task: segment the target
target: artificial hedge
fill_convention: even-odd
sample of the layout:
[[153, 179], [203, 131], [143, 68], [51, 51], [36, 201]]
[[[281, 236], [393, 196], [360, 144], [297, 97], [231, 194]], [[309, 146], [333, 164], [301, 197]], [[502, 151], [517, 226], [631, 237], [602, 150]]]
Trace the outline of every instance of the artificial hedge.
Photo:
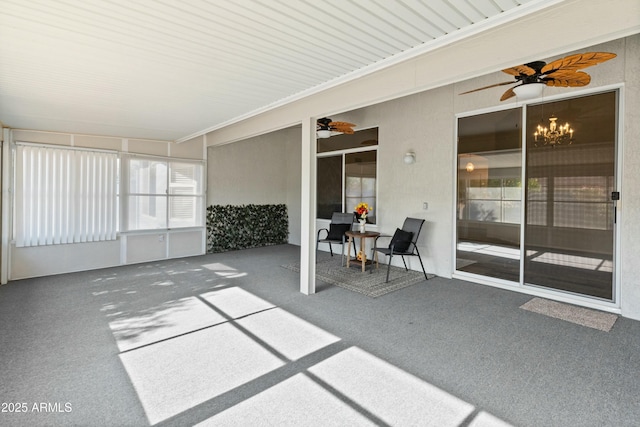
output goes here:
[[219, 252], [288, 243], [288, 212], [285, 204], [276, 204], [258, 205], [251, 204], [247, 205], [212, 205], [207, 208], [207, 252]]

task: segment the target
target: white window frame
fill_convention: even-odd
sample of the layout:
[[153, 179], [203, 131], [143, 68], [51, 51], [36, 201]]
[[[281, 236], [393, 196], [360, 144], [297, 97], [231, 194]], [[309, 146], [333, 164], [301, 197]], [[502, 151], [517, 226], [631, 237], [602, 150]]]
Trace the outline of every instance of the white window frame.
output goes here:
[[[375, 146], [370, 146], [363, 148], [356, 148], [316, 153], [316, 159], [328, 157], [335, 157], [340, 156], [342, 162], [341, 193], [342, 212], [346, 212], [349, 207], [345, 205], [346, 201], [346, 180], [345, 159], [347, 154], [376, 151], [376, 182], [375, 199], [377, 204], [379, 200], [378, 194], [379, 190], [379, 169], [380, 163], [378, 153], [378, 145]], [[380, 212], [379, 206], [372, 206], [376, 211], [376, 223], [372, 225], [380, 224], [380, 218], [377, 213]], [[331, 220], [326, 218], [320, 218], [316, 217], [316, 220]], [[353, 210], [354, 206], [350, 208]]]
[[[202, 229], [205, 225], [205, 216], [204, 211], [205, 195], [204, 191], [205, 179], [205, 165], [203, 161], [188, 159], [158, 156], [131, 154], [123, 154], [121, 173], [122, 178], [121, 183], [121, 233], [135, 233], [149, 231], [167, 230], [178, 229], [182, 230], [191, 229]], [[137, 160], [157, 162], [165, 164], [167, 169], [165, 187], [165, 191], [163, 194], [148, 192], [130, 192], [130, 161]], [[129, 223], [130, 199], [132, 196], [153, 197], [160, 197], [165, 199], [164, 227], [152, 227], [146, 228], [134, 227]], [[172, 164], [186, 164], [199, 166], [200, 174], [195, 194], [171, 194], [170, 188], [177, 188], [171, 181]], [[193, 218], [195, 223], [185, 226], [170, 225], [171, 217], [171, 201], [182, 197], [194, 198], [196, 202], [193, 208]]]

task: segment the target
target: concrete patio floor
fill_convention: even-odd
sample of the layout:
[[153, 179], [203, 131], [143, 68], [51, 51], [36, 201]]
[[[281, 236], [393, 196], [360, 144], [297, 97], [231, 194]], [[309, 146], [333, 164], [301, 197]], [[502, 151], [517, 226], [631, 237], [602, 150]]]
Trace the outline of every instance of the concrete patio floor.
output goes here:
[[199, 425], [206, 426], [248, 425], [337, 426], [367, 425], [424, 426], [636, 426], [640, 417], [640, 322], [619, 317], [609, 333], [520, 309], [532, 296], [460, 281], [434, 278], [374, 299], [320, 282], [317, 294], [306, 296], [299, 292], [299, 275], [280, 266], [299, 260], [299, 247], [286, 245], [16, 281], [0, 287], [0, 358], [2, 362], [0, 426], [89, 426]]

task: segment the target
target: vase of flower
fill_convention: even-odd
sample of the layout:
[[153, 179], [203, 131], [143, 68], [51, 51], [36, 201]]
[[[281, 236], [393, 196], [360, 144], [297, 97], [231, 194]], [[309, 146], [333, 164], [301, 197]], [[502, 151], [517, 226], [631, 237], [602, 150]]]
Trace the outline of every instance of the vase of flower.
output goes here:
[[366, 220], [368, 213], [372, 210], [367, 203], [361, 202], [355, 208], [355, 213], [357, 217], [359, 224], [359, 232], [363, 234], [366, 230]]

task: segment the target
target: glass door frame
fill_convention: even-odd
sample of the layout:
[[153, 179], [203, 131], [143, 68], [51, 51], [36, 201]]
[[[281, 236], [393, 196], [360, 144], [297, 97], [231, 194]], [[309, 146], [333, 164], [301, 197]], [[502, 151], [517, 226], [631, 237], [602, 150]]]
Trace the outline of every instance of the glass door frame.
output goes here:
[[[452, 166], [453, 184], [452, 227], [452, 278], [459, 279], [564, 302], [607, 311], [616, 311], [620, 309], [620, 282], [619, 278], [620, 266], [620, 228], [625, 192], [622, 185], [622, 164], [624, 117], [624, 84], [615, 84], [550, 96], [543, 96], [539, 98], [523, 101], [517, 101], [507, 106], [499, 106], [455, 114], [453, 122], [455, 147]], [[525, 243], [525, 222], [526, 211], [525, 207], [526, 151], [527, 132], [526, 125], [528, 104], [539, 104], [549, 102], [555, 102], [588, 95], [595, 95], [608, 92], [616, 92], [615, 106], [616, 110], [615, 143], [615, 166], [614, 177], [615, 189], [622, 195], [616, 205], [613, 229], [613, 254], [612, 299], [606, 300], [570, 292], [552, 289], [524, 283]], [[518, 108], [521, 109], [523, 126], [521, 130], [522, 146], [521, 151], [522, 161], [521, 178], [522, 182], [521, 195], [523, 205], [521, 210], [520, 239], [520, 278], [519, 283], [466, 272], [457, 270], [456, 265], [458, 241], [457, 218], [458, 188], [458, 119], [472, 116]]]

